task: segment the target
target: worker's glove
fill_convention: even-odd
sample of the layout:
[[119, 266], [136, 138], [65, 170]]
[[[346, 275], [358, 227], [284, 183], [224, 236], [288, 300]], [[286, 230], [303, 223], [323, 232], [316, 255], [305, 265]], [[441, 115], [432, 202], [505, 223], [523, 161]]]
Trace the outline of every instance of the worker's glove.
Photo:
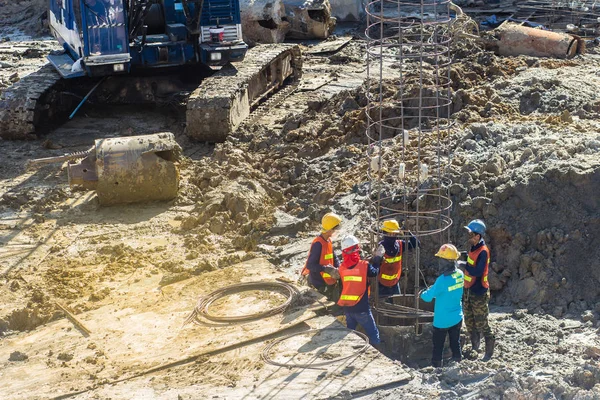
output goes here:
[[384, 256], [385, 252], [384, 246], [383, 245], [379, 245], [376, 250], [374, 254], [374, 257], [377, 258], [381, 258]]
[[459, 268], [464, 270], [466, 268], [467, 262], [465, 261], [457, 261], [457, 265]]
[[340, 275], [338, 269], [333, 267], [327, 266], [325, 267], [323, 267], [323, 272], [328, 273], [332, 278], [337, 280], [340, 279]]

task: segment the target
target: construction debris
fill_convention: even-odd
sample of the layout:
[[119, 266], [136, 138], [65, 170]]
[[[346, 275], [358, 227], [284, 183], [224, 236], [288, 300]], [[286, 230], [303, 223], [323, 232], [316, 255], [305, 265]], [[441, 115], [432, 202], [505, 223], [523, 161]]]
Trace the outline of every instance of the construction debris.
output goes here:
[[240, 4], [241, 11], [243, 39], [250, 45], [261, 43], [282, 43], [285, 38], [292, 39], [326, 39], [334, 29], [336, 21], [332, 16], [329, 0], [242, 0]]
[[578, 55], [585, 53], [585, 43], [579, 36], [570, 34], [553, 32], [535, 28], [531, 28], [509, 22], [505, 22], [493, 32], [495, 42], [490, 43], [496, 53], [503, 56], [513, 56], [524, 55], [536, 57], [572, 58]]
[[284, 0], [287, 19], [290, 21], [290, 29], [287, 35], [288, 39], [326, 39], [332, 33], [336, 23], [336, 19], [331, 16], [331, 6], [329, 0]]
[[250, 45], [261, 43], [282, 43], [289, 30], [290, 25], [286, 16], [283, 0], [241, 0], [240, 4], [242, 25], [242, 29], [244, 41]]
[[100, 204], [105, 205], [157, 200], [169, 200], [176, 197], [179, 186], [179, 174], [176, 162], [179, 158], [181, 150], [172, 133], [160, 133], [151, 135], [104, 139], [96, 140], [93, 150], [89, 155], [78, 163], [68, 165], [69, 182], [71, 186], [80, 185], [90, 190], [96, 190]]

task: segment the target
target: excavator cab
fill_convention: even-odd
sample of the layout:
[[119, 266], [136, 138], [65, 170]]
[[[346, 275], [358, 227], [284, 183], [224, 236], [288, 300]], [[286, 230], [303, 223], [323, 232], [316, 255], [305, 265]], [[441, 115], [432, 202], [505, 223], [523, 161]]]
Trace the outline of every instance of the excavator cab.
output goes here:
[[129, 72], [130, 61], [129, 44], [127, 33], [123, 0], [82, 0], [83, 9], [82, 17], [84, 44], [84, 54], [85, 66], [90, 76], [101, 76]]
[[52, 33], [62, 45], [65, 51], [61, 54], [52, 54], [47, 57], [63, 78], [73, 78], [81, 76], [103, 76], [129, 72], [131, 59], [127, 29], [126, 14], [123, 0], [50, 0], [49, 15], [49, 25]]
[[239, 0], [50, 0], [49, 25], [52, 33], [64, 47], [65, 53], [49, 55], [49, 59], [64, 79], [87, 75], [97, 77], [128, 73], [133, 69], [172, 67], [194, 64], [203, 64], [213, 67], [220, 67], [232, 61], [242, 61], [248, 48], [242, 38]]

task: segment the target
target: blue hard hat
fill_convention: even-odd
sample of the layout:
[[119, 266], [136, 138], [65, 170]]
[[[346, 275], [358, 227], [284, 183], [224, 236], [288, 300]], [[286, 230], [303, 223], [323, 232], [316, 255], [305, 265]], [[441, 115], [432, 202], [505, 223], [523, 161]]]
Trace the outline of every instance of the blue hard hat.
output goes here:
[[471, 232], [481, 235], [485, 234], [486, 228], [486, 226], [482, 220], [478, 219], [471, 221], [465, 228]]

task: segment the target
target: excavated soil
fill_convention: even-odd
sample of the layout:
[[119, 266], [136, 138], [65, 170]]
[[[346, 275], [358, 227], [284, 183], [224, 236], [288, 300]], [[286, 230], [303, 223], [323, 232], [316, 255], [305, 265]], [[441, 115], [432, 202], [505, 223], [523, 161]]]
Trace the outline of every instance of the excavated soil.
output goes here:
[[[179, 111], [142, 108], [84, 106], [78, 117], [43, 138], [29, 142], [0, 141], [0, 307], [0, 335], [13, 337], [65, 316], [56, 303], [64, 304], [75, 314], [130, 296], [128, 284], [159, 275], [161, 287], [262, 254], [295, 278], [323, 213], [334, 210], [344, 216], [343, 233], [355, 233], [365, 240], [370, 218], [365, 204], [370, 191], [366, 182], [367, 158], [363, 41], [357, 38], [334, 54], [305, 55], [305, 81], [313, 82], [310, 89], [298, 91], [260, 117], [254, 126], [244, 126], [219, 145], [193, 143], [184, 136], [184, 115]], [[492, 326], [498, 336], [497, 354], [486, 364], [471, 353], [466, 361], [438, 370], [425, 366], [430, 343], [427, 331], [417, 338], [404, 328], [382, 328], [385, 353], [407, 362], [415, 378], [403, 387], [369, 394], [372, 399], [414, 398], [571, 399], [600, 398], [599, 340], [600, 316], [600, 102], [600, 58], [594, 53], [568, 61], [521, 57], [501, 58], [465, 42], [452, 65], [453, 125], [443, 156], [451, 161], [448, 172], [452, 209], [451, 240], [466, 249], [465, 224], [472, 218], [484, 218], [489, 228], [488, 239], [491, 249]], [[95, 138], [173, 131], [184, 150], [179, 197], [170, 202], [100, 208], [93, 192], [68, 187], [64, 163], [26, 171], [26, 160], [88, 149]], [[53, 40], [20, 41], [19, 34], [39, 34], [18, 15], [13, 22], [0, 24], [0, 38], [11, 38], [0, 44], [0, 90], [43, 64], [46, 52], [59, 47]], [[385, 143], [386, 191], [400, 187], [395, 179], [401, 142], [391, 136]], [[433, 254], [438, 242], [423, 240], [422, 259], [423, 283], [431, 284], [438, 274]], [[36, 18], [34, 2], [0, 2], [2, 19], [20, 4], [26, 22]], [[208, 379], [235, 385], [237, 375], [218, 377], [219, 366], [210, 364], [201, 369]], [[417, 140], [409, 130], [407, 172], [415, 168]], [[433, 166], [436, 153], [432, 137], [423, 137], [424, 156]], [[279, 301], [250, 293], [246, 299], [270, 303]], [[393, 99], [396, 81], [386, 81], [386, 96]], [[182, 380], [167, 369], [161, 377]], [[24, 362], [19, 354], [7, 362]], [[411, 283], [414, 279], [410, 268], [405, 273]], [[415, 357], [398, 354], [401, 347]]]

